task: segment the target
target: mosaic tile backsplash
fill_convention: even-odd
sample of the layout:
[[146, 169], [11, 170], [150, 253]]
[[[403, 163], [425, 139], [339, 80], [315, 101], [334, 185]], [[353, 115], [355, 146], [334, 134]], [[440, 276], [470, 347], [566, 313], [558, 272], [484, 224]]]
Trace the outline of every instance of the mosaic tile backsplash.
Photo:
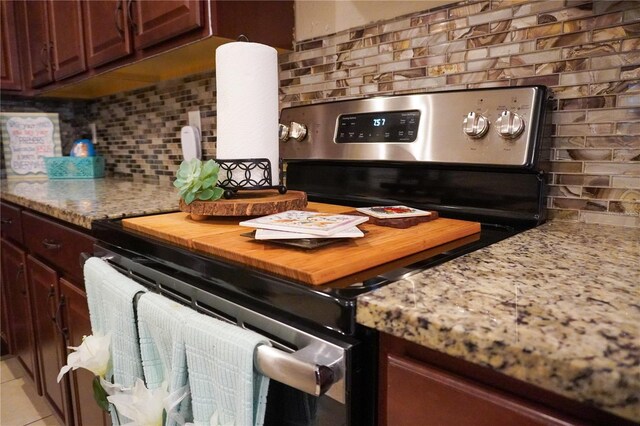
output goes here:
[[[473, 88], [543, 84], [550, 87], [553, 95], [551, 183], [548, 204], [551, 219], [613, 224], [640, 228], [640, 1], [522, 0], [470, 0], [357, 28], [320, 38], [296, 42], [294, 51], [280, 56], [281, 107], [382, 94], [392, 94]], [[181, 160], [179, 134], [190, 110], [201, 110], [205, 158], [215, 158], [215, 75], [213, 71], [123, 94], [106, 97], [72, 109], [83, 116], [73, 118], [76, 123], [96, 122], [98, 130], [97, 147], [107, 159], [107, 171], [114, 175], [170, 182]], [[2, 110], [20, 108], [20, 102], [6, 104], [3, 98]]]

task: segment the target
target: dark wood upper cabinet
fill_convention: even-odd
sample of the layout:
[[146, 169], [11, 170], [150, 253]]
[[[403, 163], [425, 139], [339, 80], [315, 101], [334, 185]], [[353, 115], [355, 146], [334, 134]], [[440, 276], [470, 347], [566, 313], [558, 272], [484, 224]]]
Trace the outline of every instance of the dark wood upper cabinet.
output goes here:
[[26, 51], [28, 71], [27, 75], [29, 87], [35, 88], [53, 82], [53, 74], [49, 56], [50, 43], [49, 30], [49, 26], [48, 3], [44, 1], [28, 1], [23, 3], [25, 8], [24, 21], [24, 28], [26, 28], [26, 42], [22, 48]]
[[205, 17], [205, 2], [196, 0], [180, 1], [114, 0], [100, 0], [83, 3], [85, 30], [85, 40], [89, 67], [99, 67], [127, 57], [138, 52], [134, 59], [144, 58], [143, 50], [187, 33], [195, 32], [195, 39], [203, 36]]
[[0, 56], [0, 88], [3, 90], [23, 90], [17, 38], [17, 31], [15, 9], [15, 3], [12, 1], [3, 0], [0, 4]]
[[81, 9], [81, 4], [79, 0], [50, 0], [46, 1], [28, 1], [24, 2], [25, 11], [24, 16], [24, 24], [26, 39], [24, 49], [26, 49], [29, 66], [28, 78], [30, 87], [35, 88], [81, 73], [87, 69], [84, 51], [83, 29]]
[[292, 49], [294, 28], [295, 26], [293, 1], [288, 0], [266, 1], [237, 0], [233, 1], [213, 1], [212, 14], [214, 26], [214, 33], [219, 36], [235, 40], [241, 35], [247, 36], [248, 41], [262, 43], [276, 48], [287, 49]]
[[204, 17], [203, 8], [206, 2], [202, 2], [198, 0], [168, 1], [136, 1], [130, 2], [134, 35], [134, 43], [137, 49], [144, 49], [169, 39], [200, 28], [204, 27]]
[[81, 4], [79, 0], [66, 1], [54, 0], [49, 0], [51, 51], [51, 60], [53, 64], [53, 72], [55, 80], [60, 80], [77, 74], [87, 70], [85, 55]]
[[271, 1], [163, 0], [29, 0], [15, 3], [18, 11], [18, 50], [23, 69], [23, 94], [80, 99], [96, 98], [125, 90], [118, 81], [127, 80], [126, 89], [132, 89], [213, 69], [212, 54], [220, 44], [245, 36], [252, 42], [260, 43], [283, 49], [291, 49], [293, 44], [294, 12], [292, 0]]
[[83, 6], [87, 60], [89, 67], [97, 67], [115, 60], [127, 57], [133, 53], [132, 36], [129, 19], [127, 0], [98, 0], [85, 2]]

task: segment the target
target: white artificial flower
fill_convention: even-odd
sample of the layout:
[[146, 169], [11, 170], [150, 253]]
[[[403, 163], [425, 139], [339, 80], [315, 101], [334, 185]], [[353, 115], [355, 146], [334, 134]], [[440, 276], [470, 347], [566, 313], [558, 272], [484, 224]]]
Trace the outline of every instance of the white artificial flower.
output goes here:
[[130, 393], [131, 389], [131, 388], [124, 387], [118, 384], [114, 384], [107, 381], [102, 377], [100, 379], [100, 383], [102, 387], [105, 391], [108, 396], [110, 395], [114, 395], [120, 393]]
[[162, 426], [164, 406], [164, 400], [168, 395], [165, 385], [152, 390], [147, 389], [142, 380], [138, 378], [133, 388], [107, 397], [108, 401], [114, 405], [118, 413], [132, 420], [128, 425], [143, 426]]
[[84, 336], [82, 343], [79, 347], [68, 347], [75, 351], [67, 355], [67, 365], [62, 367], [57, 378], [58, 383], [62, 379], [63, 375], [67, 373], [71, 369], [75, 370], [79, 368], [83, 368], [91, 371], [97, 376], [104, 377], [110, 367], [111, 353], [110, 355], [111, 333], [104, 336], [98, 334], [94, 335]]

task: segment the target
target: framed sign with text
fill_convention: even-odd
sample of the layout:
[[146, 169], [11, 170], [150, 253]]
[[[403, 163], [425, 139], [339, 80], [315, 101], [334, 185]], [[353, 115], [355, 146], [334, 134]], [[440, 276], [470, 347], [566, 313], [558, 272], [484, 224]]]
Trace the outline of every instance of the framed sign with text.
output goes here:
[[7, 179], [16, 178], [26, 179], [37, 178], [47, 178], [44, 157], [62, 156], [59, 122], [59, 117], [57, 113], [39, 113], [35, 112], [25, 113], [15, 113], [8, 112], [0, 114], [1, 135], [6, 168]]

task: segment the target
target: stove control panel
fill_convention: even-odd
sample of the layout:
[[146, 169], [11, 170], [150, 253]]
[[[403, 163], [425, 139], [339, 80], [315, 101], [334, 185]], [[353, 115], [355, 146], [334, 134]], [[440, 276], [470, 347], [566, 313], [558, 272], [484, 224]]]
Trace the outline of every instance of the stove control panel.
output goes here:
[[[532, 167], [541, 139], [547, 93], [545, 86], [528, 86], [373, 97], [293, 107], [283, 109], [280, 116], [281, 128], [280, 156], [284, 161], [295, 160], [405, 161]], [[306, 131], [291, 131], [294, 125], [303, 127]], [[289, 129], [285, 135], [282, 128]], [[299, 143], [288, 143], [293, 139]]]
[[335, 139], [335, 143], [360, 143], [383, 142], [412, 142], [416, 140], [420, 116], [420, 110], [413, 110], [411, 111], [385, 111], [370, 113], [342, 114], [338, 117]]

